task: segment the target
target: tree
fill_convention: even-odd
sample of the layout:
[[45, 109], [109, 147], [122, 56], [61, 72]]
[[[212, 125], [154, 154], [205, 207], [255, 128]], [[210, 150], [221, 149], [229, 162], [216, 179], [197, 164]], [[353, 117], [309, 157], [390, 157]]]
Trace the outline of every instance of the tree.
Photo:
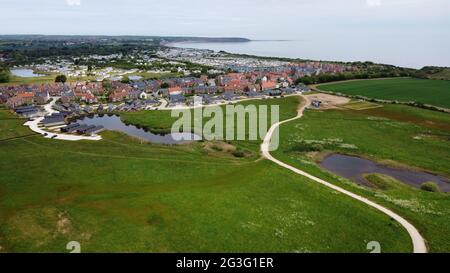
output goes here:
[[304, 85], [309, 85], [314, 83], [314, 79], [312, 77], [308, 76], [303, 76], [305, 77], [302, 77], [296, 80], [295, 84], [297, 85], [301, 83], [306, 84]]
[[130, 83], [130, 80], [128, 76], [124, 76], [121, 81], [121, 83], [128, 84]]
[[9, 82], [10, 78], [10, 73], [9, 69], [0, 66], [0, 83], [5, 83]]
[[108, 90], [112, 89], [112, 85], [111, 81], [104, 79], [102, 82], [102, 86], [105, 90], [110, 91]]
[[56, 75], [55, 81], [56, 83], [60, 82], [61, 83], [65, 83], [67, 81], [67, 77], [64, 75], [58, 75], [57, 77]]
[[169, 88], [169, 84], [165, 82], [161, 84], [160, 88], [164, 89]]

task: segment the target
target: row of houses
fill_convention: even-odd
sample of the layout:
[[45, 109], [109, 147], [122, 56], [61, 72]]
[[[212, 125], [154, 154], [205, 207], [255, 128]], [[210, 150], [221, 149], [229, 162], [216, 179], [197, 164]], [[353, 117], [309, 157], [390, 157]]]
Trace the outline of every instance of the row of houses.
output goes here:
[[98, 104], [101, 96], [103, 98], [107, 97], [110, 103], [120, 102], [130, 100], [146, 100], [161, 97], [170, 98], [171, 101], [179, 101], [184, 100], [178, 95], [189, 96], [194, 95], [231, 93], [244, 95], [244, 93], [256, 96], [258, 92], [263, 92], [292, 86], [295, 81], [295, 71], [292, 70], [269, 71], [256, 71], [241, 73], [231, 73], [220, 75], [215, 78], [208, 78], [208, 76], [203, 75], [197, 78], [193, 77], [175, 78], [143, 81], [137, 81], [130, 84], [118, 82], [111, 82], [108, 89], [104, 88], [102, 83], [79, 83], [59, 84], [61, 83], [5, 87], [0, 87], [0, 102], [5, 102], [8, 107], [13, 108], [24, 105], [35, 104], [45, 104], [50, 98], [50, 96], [59, 96], [62, 103], [80, 102], [87, 104]]
[[182, 103], [186, 101], [182, 96], [224, 94], [225, 98], [233, 94], [257, 96], [257, 93], [261, 93], [281, 88], [287, 88], [293, 85], [294, 81], [290, 71], [270, 72], [271, 73], [253, 71], [246, 73], [230, 73], [221, 75], [214, 79], [210, 79], [205, 75], [198, 78], [191, 77], [161, 80], [143, 81], [138, 81], [131, 84], [131, 86], [121, 86], [111, 93], [108, 100], [112, 102], [117, 102], [134, 99], [144, 99], [160, 97], [167, 97], [171, 103]]
[[40, 105], [45, 104], [50, 100], [50, 96], [48, 92], [44, 91], [34, 92], [30, 92], [26, 91], [28, 92], [22, 92], [18, 93], [13, 96], [6, 99], [5, 103], [7, 107], [11, 108], [15, 108], [19, 106], [25, 105], [38, 104]]
[[203, 105], [212, 104], [219, 102], [229, 101], [233, 101], [241, 99], [250, 98], [257, 99], [255, 98], [272, 97], [277, 97], [287, 95], [296, 94], [294, 93], [309, 91], [309, 89], [305, 86], [300, 86], [302, 87], [290, 88], [272, 89], [261, 92], [250, 91], [242, 93], [230, 92], [226, 92], [219, 94], [205, 94], [195, 95], [188, 98], [182, 94], [170, 95], [169, 98], [169, 105], [178, 105], [182, 104], [195, 105], [195, 101], [201, 101]]
[[25, 118], [31, 118], [35, 117], [40, 116], [44, 113], [42, 109], [40, 107], [33, 105], [27, 105], [29, 106], [24, 106], [18, 107], [14, 109], [15, 113]]
[[90, 135], [95, 134], [101, 132], [106, 129], [103, 126], [99, 125], [100, 126], [92, 125], [85, 125], [77, 123], [73, 123], [61, 128], [62, 133], [63, 132], [68, 133], [74, 133], [86, 135]]

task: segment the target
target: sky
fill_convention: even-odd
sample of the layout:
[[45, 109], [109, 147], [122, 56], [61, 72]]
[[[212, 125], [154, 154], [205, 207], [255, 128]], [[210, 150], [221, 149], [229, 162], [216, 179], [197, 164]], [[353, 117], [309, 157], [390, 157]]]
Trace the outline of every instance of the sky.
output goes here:
[[[404, 50], [421, 61], [405, 62], [405, 65], [420, 66], [429, 60], [430, 65], [450, 65], [450, 0], [220, 0], [52, 0], [1, 0], [0, 9], [0, 34], [75, 34], [190, 36], [226, 37], [243, 37], [262, 40], [281, 39], [312, 41], [328, 44], [331, 50], [334, 45], [357, 51], [366, 48], [377, 52], [394, 48], [396, 53]], [[394, 55], [387, 51], [386, 55]]]

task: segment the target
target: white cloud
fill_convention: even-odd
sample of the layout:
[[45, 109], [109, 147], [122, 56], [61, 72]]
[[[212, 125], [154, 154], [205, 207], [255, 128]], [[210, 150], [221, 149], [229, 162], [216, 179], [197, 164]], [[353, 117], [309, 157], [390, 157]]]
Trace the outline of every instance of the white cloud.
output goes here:
[[368, 7], [377, 7], [382, 5], [382, 1], [380, 0], [366, 0], [366, 3]]
[[66, 0], [66, 4], [70, 6], [80, 6], [81, 4], [81, 0]]

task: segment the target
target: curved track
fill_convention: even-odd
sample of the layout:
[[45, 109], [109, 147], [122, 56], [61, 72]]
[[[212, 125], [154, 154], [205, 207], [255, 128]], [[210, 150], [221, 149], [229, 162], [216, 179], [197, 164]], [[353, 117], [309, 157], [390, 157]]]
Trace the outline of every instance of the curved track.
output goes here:
[[310, 179], [334, 190], [366, 204], [382, 212], [395, 220], [406, 229], [412, 240], [414, 253], [427, 253], [427, 247], [424, 239], [416, 228], [412, 224], [402, 217], [389, 209], [374, 202], [364, 197], [344, 189], [331, 183], [314, 176], [308, 173], [298, 169], [275, 158], [270, 153], [270, 144], [272, 139], [273, 133], [277, 130], [280, 125], [301, 118], [305, 109], [310, 103], [306, 96], [299, 96], [307, 102], [298, 109], [298, 114], [296, 117], [276, 123], [272, 126], [267, 133], [261, 146], [261, 151], [264, 157], [280, 166], [290, 170], [293, 172]]

